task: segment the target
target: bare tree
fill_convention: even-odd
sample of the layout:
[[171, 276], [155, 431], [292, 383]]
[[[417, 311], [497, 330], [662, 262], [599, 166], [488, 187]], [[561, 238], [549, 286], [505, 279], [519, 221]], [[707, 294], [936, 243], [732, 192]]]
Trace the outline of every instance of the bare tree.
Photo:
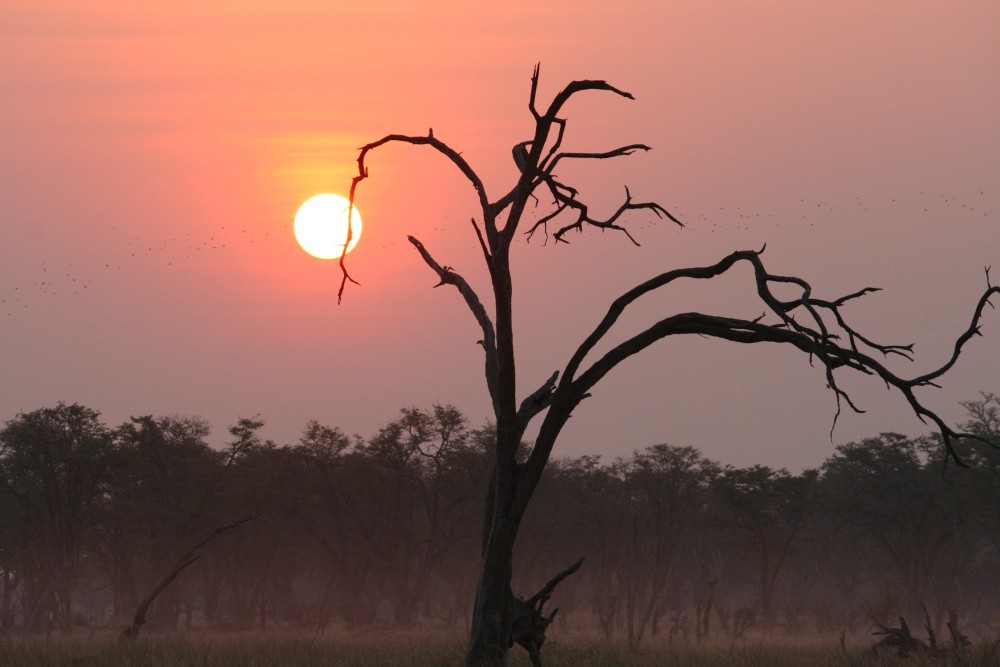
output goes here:
[[[574, 80], [554, 96], [547, 109], [539, 111], [537, 95], [539, 69], [534, 68], [528, 107], [534, 122], [533, 137], [514, 146], [513, 155], [520, 174], [511, 190], [492, 201], [481, 178], [460, 153], [430, 132], [425, 136], [390, 134], [359, 149], [358, 173], [349, 188], [352, 204], [358, 184], [368, 176], [367, 161], [372, 150], [394, 142], [429, 147], [449, 160], [474, 188], [480, 209], [471, 221], [489, 274], [492, 290], [492, 313], [462, 274], [436, 260], [430, 250], [413, 235], [407, 238], [443, 285], [456, 287], [481, 329], [486, 382], [495, 415], [496, 429], [493, 469], [484, 520], [482, 560], [465, 665], [506, 665], [513, 627], [524, 625], [517, 615], [526, 609], [511, 592], [512, 554], [521, 520], [549, 459], [555, 441], [575, 408], [609, 372], [622, 362], [662, 339], [678, 335], [695, 335], [743, 343], [779, 343], [797, 348], [823, 367], [839, 416], [842, 404], [860, 410], [838, 383], [838, 374], [849, 370], [875, 377], [901, 393], [919, 418], [933, 422], [942, 435], [948, 458], [960, 463], [954, 440], [977, 436], [956, 431], [918, 398], [915, 390], [932, 385], [953, 366], [966, 343], [979, 332], [980, 319], [991, 297], [1000, 291], [989, 283], [975, 308], [971, 324], [956, 340], [953, 353], [939, 368], [914, 378], [905, 378], [890, 370], [879, 358], [893, 355], [912, 360], [912, 345], [879, 344], [849, 325], [843, 312], [848, 303], [876, 290], [869, 287], [836, 299], [818, 299], [806, 279], [772, 273], [765, 268], [761, 250], [736, 251], [713, 265], [667, 270], [617, 297], [595, 329], [579, 345], [562, 368], [518, 401], [512, 305], [511, 252], [517, 234], [543, 233], [557, 242], [566, 242], [567, 232], [592, 228], [618, 231], [636, 242], [624, 226], [629, 215], [643, 210], [682, 224], [658, 203], [634, 201], [627, 188], [624, 199], [608, 218], [595, 217], [577, 189], [561, 181], [555, 170], [562, 163], [615, 158], [650, 149], [644, 144], [632, 144], [602, 152], [572, 152], [562, 149], [568, 121], [559, 114], [572, 97], [591, 90], [633, 99], [632, 95], [601, 80]], [[646, 295], [686, 280], [708, 280], [725, 274], [738, 265], [751, 268], [763, 315], [751, 320], [695, 312], [673, 313], [601, 353], [595, 351], [624, 312]], [[529, 224], [521, 220], [529, 203], [546, 195], [552, 201], [552, 211]], [[518, 459], [518, 447], [531, 421], [541, 419], [537, 437], [526, 458]], [[339, 297], [351, 278], [341, 258], [342, 278]], [[796, 293], [791, 298], [780, 298], [776, 291]]]

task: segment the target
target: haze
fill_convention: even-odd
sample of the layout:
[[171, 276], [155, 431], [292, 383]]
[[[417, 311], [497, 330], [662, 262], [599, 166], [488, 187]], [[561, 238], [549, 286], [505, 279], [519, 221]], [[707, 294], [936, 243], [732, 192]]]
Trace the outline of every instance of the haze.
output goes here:
[[[601, 95], [583, 96], [568, 108], [568, 147], [597, 151], [639, 141], [653, 146], [651, 153], [584, 165], [574, 177], [597, 203], [616, 207], [626, 184], [637, 199], [655, 199], [686, 223], [685, 230], [641, 215], [632, 219], [637, 248], [624, 235], [587, 232], [557, 246], [537, 238], [520, 248], [515, 299], [522, 396], [559, 368], [613, 298], [635, 283], [670, 268], [712, 263], [733, 250], [764, 246], [770, 270], [809, 279], [817, 295], [834, 298], [872, 284], [884, 289], [847, 310], [854, 323], [880, 342], [916, 343], [912, 375], [941, 364], [970, 318], [990, 264], [1000, 280], [1000, 6], [993, 2], [633, 2], [509, 2], [492, 9], [475, 3], [173, 2], [2, 0], [0, 9], [0, 393], [0, 420], [64, 400], [94, 407], [112, 425], [140, 414], [202, 415], [220, 440], [238, 418], [259, 414], [267, 423], [261, 434], [280, 443], [294, 443], [309, 419], [368, 436], [406, 407], [451, 402], [478, 424], [489, 414], [476, 326], [454, 291], [431, 289], [436, 279], [405, 240], [409, 233], [479, 286], [485, 283], [469, 220], [474, 202], [466, 183], [432, 152], [393, 146], [371, 156], [371, 177], [358, 187], [366, 237], [348, 259], [355, 279], [338, 307], [339, 268], [299, 250], [290, 230], [297, 206], [315, 193], [348, 191], [359, 146], [391, 132], [422, 134], [430, 127], [483, 174], [494, 198], [516, 178], [510, 147], [530, 137], [529, 76], [540, 61], [543, 101], [573, 79], [603, 79], [636, 95], [634, 102]], [[804, 467], [827, 459], [835, 404], [820, 370], [792, 350], [671, 339], [618, 370], [579, 409], [555, 454], [618, 456], [660, 442], [692, 446], [725, 463]], [[1000, 388], [1000, 317], [990, 311], [983, 332], [927, 403], [955, 422], [965, 418], [959, 402]], [[866, 415], [842, 415], [832, 440], [839, 444], [890, 430], [914, 436], [930, 431], [883, 385], [845, 380]], [[677, 308], [753, 317], [752, 285], [732, 279], [713, 288], [686, 288], [649, 306], [648, 318]]]

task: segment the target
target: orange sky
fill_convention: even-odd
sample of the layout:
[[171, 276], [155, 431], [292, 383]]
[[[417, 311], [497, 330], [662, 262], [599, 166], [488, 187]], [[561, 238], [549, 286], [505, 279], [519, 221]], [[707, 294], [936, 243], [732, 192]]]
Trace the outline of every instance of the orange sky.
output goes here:
[[[416, 234], [438, 258], [484, 286], [468, 218], [476, 212], [470, 190], [435, 154], [401, 146], [376, 151], [358, 195], [367, 230], [349, 265], [360, 283], [336, 306], [337, 267], [297, 249], [290, 228], [297, 205], [318, 191], [346, 192], [360, 145], [390, 132], [422, 134], [430, 127], [478, 168], [495, 198], [512, 183], [511, 146], [531, 134], [526, 105], [531, 67], [542, 62], [540, 95], [545, 100], [573, 78], [602, 78], [635, 94], [637, 101], [583, 94], [568, 107], [570, 147], [596, 150], [639, 141], [654, 146], [654, 152], [571, 172], [587, 198], [610, 210], [628, 184], [637, 198], [658, 200], [688, 223], [684, 231], [636, 216], [637, 249], [621, 235], [588, 233], [561, 247], [521, 244], [515, 297], [523, 394], [560, 367], [612, 298], [635, 283], [669, 268], [714, 262], [734, 249], [767, 247], [770, 269], [809, 278], [820, 295], [834, 297], [872, 283], [886, 289], [848, 312], [881, 341], [917, 343], [916, 373], [941, 361], [984, 286], [983, 266], [1000, 266], [1000, 12], [996, 2], [587, 2], [507, 2], [489, 9], [477, 2], [185, 1], [169, 2], [0, 0], [0, 420], [65, 399], [99, 409], [113, 425], [137, 414], [201, 414], [213, 423], [216, 442], [239, 416], [262, 415], [267, 438], [293, 443], [309, 418], [368, 436], [404, 406], [454, 402], [478, 424], [488, 415], [477, 329], [456, 294], [441, 290], [404, 237]], [[832, 452], [828, 436], [834, 405], [820, 373], [793, 351], [674, 339], [625, 366], [577, 411], [558, 453], [620, 455], [656, 442], [693, 445], [725, 463], [813, 466]], [[1000, 316], [988, 314], [985, 332], [931, 403], [952, 419], [962, 419], [957, 401], [1000, 389]], [[879, 385], [849, 382], [869, 414], [844, 417], [833, 439], [839, 443], [889, 430], [918, 434], [927, 430]], [[734, 280], [659, 298], [645, 318], [680, 308], [754, 317], [749, 286]]]

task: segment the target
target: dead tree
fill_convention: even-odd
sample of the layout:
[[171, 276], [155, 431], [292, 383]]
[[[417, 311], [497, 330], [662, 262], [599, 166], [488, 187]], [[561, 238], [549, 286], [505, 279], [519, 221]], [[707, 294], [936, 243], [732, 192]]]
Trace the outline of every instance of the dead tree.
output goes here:
[[971, 642], [968, 636], [960, 632], [958, 624], [958, 612], [954, 609], [948, 609], [949, 620], [946, 624], [952, 641], [948, 650], [954, 653], [960, 653], [966, 651], [971, 646]]
[[946, 657], [958, 655], [966, 651], [972, 645], [967, 636], [961, 633], [958, 628], [958, 615], [956, 609], [948, 609], [948, 620], [946, 624], [951, 638], [951, 643], [943, 645], [939, 643], [926, 604], [921, 603], [925, 621], [925, 628], [928, 634], [929, 652], [933, 657]]
[[544, 606], [557, 586], [562, 580], [576, 572], [585, 560], [581, 559], [554, 577], [537, 593], [528, 599], [515, 598], [509, 646], [517, 644], [523, 647], [529, 654], [533, 667], [541, 667], [540, 651], [546, 639], [545, 631], [553, 621], [559, 608], [555, 608], [547, 618], [543, 613]]
[[220, 535], [247, 522], [252, 520], [255, 516], [247, 516], [231, 523], [219, 527], [210, 534], [192, 546], [180, 556], [174, 565], [161, 579], [158, 583], [141, 602], [138, 607], [131, 624], [121, 633], [120, 639], [127, 640], [136, 638], [146, 621], [145, 615], [151, 605], [164, 589], [171, 584], [182, 571], [195, 562], [201, 557], [199, 550]]
[[900, 627], [887, 627], [873, 617], [872, 619], [878, 627], [872, 630], [873, 635], [882, 636], [882, 639], [871, 649], [876, 655], [895, 650], [899, 657], [905, 658], [914, 653], [932, 654], [931, 649], [928, 644], [913, 636], [904, 617], [900, 616]]
[[905, 658], [912, 654], [926, 654], [936, 658], [945, 658], [958, 655], [966, 651], [970, 645], [969, 638], [958, 630], [957, 612], [953, 609], [949, 609], [949, 620], [947, 624], [951, 637], [951, 645], [940, 645], [926, 606], [922, 604], [925, 622], [925, 628], [928, 634], [927, 642], [913, 636], [904, 617], [900, 616], [900, 628], [886, 627], [873, 616], [869, 615], [877, 627], [872, 630], [872, 635], [883, 636], [871, 649], [876, 655], [889, 652], [894, 650], [899, 657]]
[[935, 630], [930, 618], [929, 611], [925, 603], [921, 603], [921, 607], [924, 614], [925, 624], [925, 628], [928, 634], [929, 649], [932, 655], [938, 655], [939, 647]]
[[[955, 440], [972, 435], [955, 431], [917, 396], [916, 390], [931, 386], [954, 365], [966, 343], [979, 332], [981, 315], [999, 289], [989, 283], [974, 309], [972, 322], [957, 338], [952, 355], [939, 368], [911, 379], [895, 374], [880, 359], [892, 355], [912, 360], [912, 345], [878, 344], [851, 326], [843, 313], [849, 303], [877, 290], [868, 287], [835, 299], [817, 298], [806, 279], [769, 272], [762, 261], [763, 249], [736, 251], [713, 265], [669, 270], [625, 292], [611, 304], [605, 316], [558, 370], [541, 385], [518, 396], [512, 305], [511, 253], [516, 237], [541, 233], [561, 245], [570, 232], [594, 228], [618, 232], [636, 244], [625, 225], [630, 214], [644, 212], [682, 224], [658, 203], [635, 201], [627, 188], [619, 205], [607, 218], [596, 217], [577, 189], [559, 179], [557, 168], [563, 163], [611, 159], [650, 149], [645, 144], [632, 144], [602, 152], [574, 152], [563, 149], [568, 120], [560, 116], [565, 104], [578, 94], [593, 91], [633, 99], [632, 95], [601, 80], [574, 80], [554, 96], [546, 110], [538, 109], [538, 67], [532, 75], [528, 108], [535, 125], [530, 138], [515, 145], [514, 156], [519, 175], [511, 190], [491, 200], [482, 179], [461, 154], [429, 131], [426, 135], [391, 134], [361, 147], [349, 195], [353, 204], [358, 184], [369, 176], [368, 159], [374, 150], [391, 143], [427, 147], [445, 158], [462, 174], [474, 191], [479, 205], [470, 222], [489, 274], [492, 297], [489, 308], [459, 271], [438, 261], [423, 243], [413, 236], [407, 238], [442, 285], [455, 287], [481, 330], [486, 384], [495, 414], [496, 436], [483, 533], [482, 561], [465, 664], [469, 666], [505, 665], [519, 606], [511, 590], [512, 554], [521, 520], [546, 466], [556, 440], [574, 410], [606, 375], [627, 359], [667, 337], [692, 335], [742, 343], [776, 343], [797, 348], [823, 369], [839, 415], [842, 405], [861, 411], [837, 382], [841, 373], [851, 371], [877, 378], [903, 395], [919, 419], [932, 422], [942, 434], [947, 458], [960, 463]], [[693, 280], [712, 280], [740, 266], [751, 269], [763, 315], [751, 320], [697, 312], [672, 314], [601, 352], [606, 336], [622, 315], [645, 296]], [[525, 461], [517, 458], [518, 447], [528, 427], [536, 418], [542, 420], [533, 446]], [[546, 197], [552, 210], [530, 224], [521, 220], [529, 204]], [[341, 257], [340, 298], [351, 279]]]

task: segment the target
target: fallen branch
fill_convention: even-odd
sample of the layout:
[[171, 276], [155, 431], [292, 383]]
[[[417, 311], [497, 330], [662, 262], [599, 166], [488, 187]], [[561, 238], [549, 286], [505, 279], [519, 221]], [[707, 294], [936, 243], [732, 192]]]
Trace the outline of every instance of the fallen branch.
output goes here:
[[919, 653], [932, 654], [929, 646], [921, 640], [913, 636], [904, 617], [900, 616], [900, 627], [896, 628], [886, 626], [870, 615], [873, 621], [878, 627], [871, 633], [884, 637], [872, 647], [872, 652], [877, 655], [894, 648], [899, 657], [906, 658], [912, 653]]
[[132, 622], [121, 634], [120, 639], [129, 640], [137, 637], [141, 628], [146, 621], [145, 615], [149, 608], [162, 591], [185, 569], [199, 559], [202, 555], [196, 552], [214, 539], [225, 532], [241, 525], [255, 518], [254, 516], [247, 516], [236, 521], [218, 528], [206, 537], [188, 549], [139, 605]]

